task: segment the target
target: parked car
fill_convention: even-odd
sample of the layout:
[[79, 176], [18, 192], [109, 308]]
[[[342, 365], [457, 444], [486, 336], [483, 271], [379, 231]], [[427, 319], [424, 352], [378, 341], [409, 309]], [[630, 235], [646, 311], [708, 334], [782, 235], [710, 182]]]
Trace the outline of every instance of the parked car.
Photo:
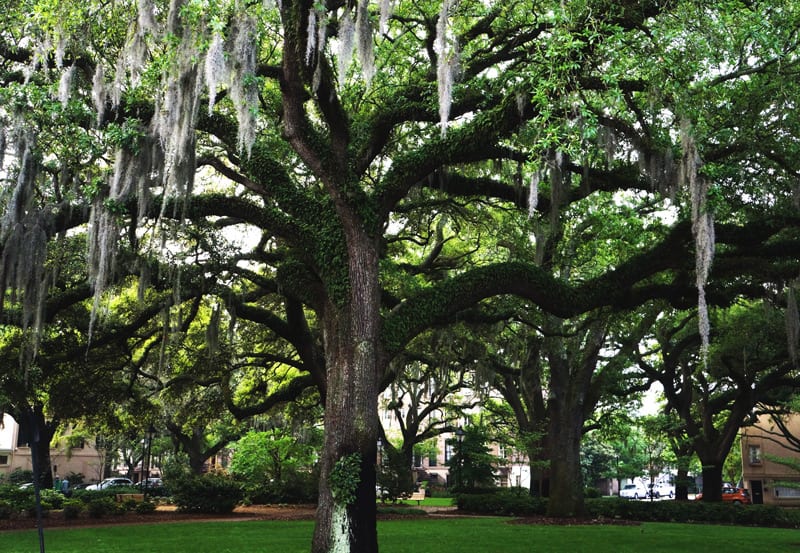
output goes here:
[[658, 499], [663, 497], [667, 497], [671, 499], [675, 497], [675, 488], [673, 484], [663, 483], [657, 483], [649, 487], [649, 493], [648, 491], [650, 497]]
[[632, 499], [636, 499], [643, 498], [647, 497], [647, 489], [643, 485], [634, 483], [632, 484], [627, 484], [620, 490], [619, 495], [621, 498]]
[[111, 487], [134, 486], [134, 483], [129, 478], [119, 477], [114, 477], [110, 478], [107, 478], [96, 484], [86, 486], [86, 490], [94, 491], [106, 489]]
[[151, 477], [139, 482], [138, 486], [141, 488], [146, 488], [151, 490], [155, 490], [163, 488], [163, 482], [161, 478], [155, 477]]
[[[748, 489], [726, 486], [722, 488], [722, 502], [731, 503], [735, 505], [750, 505], [752, 502]], [[703, 494], [699, 492], [696, 496], [696, 500], [702, 500]]]

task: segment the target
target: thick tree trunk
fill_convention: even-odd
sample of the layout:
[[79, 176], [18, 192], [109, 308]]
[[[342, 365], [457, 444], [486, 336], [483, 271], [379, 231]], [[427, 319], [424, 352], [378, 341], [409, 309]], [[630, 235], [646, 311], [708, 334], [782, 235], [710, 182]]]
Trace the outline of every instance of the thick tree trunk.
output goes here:
[[583, 418], [582, 411], [569, 406], [568, 402], [560, 402], [551, 411], [551, 415], [549, 436], [551, 457], [550, 470], [550, 484], [548, 504], [548, 515], [558, 517], [579, 517], [585, 513], [583, 490], [583, 483], [580, 464], [580, 446], [582, 434]]
[[701, 457], [703, 482], [702, 486], [703, 502], [720, 502], [722, 499], [722, 484], [723, 462], [718, 460], [706, 462]]
[[26, 420], [31, 437], [31, 441], [30, 446], [33, 459], [34, 455], [37, 461], [34, 473], [38, 472], [38, 475], [34, 474], [34, 479], [38, 481], [42, 489], [53, 487], [53, 478], [50, 453], [50, 445], [58, 425], [55, 421], [48, 423], [41, 406], [37, 406], [28, 412], [23, 414], [24, 420]]
[[[312, 553], [378, 553], [376, 520], [376, 463], [378, 428], [377, 398], [378, 388], [378, 335], [380, 323], [377, 269], [377, 256], [366, 240], [358, 241], [350, 240], [350, 298], [347, 306], [331, 307], [324, 320], [327, 375], [324, 448], [321, 464], [320, 492]], [[357, 461], [351, 470], [342, 470], [347, 461]], [[347, 493], [348, 483], [353, 485], [352, 493]]]

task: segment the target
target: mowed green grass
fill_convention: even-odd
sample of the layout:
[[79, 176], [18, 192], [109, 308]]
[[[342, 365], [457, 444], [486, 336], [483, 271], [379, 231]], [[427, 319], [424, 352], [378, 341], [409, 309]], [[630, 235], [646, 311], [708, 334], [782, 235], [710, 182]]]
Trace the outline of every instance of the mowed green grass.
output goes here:
[[[426, 519], [381, 521], [378, 527], [381, 553], [529, 553], [533, 552], [604, 553], [718, 552], [728, 550], [744, 553], [779, 553], [800, 551], [800, 531], [795, 530], [659, 523], [646, 523], [639, 526], [540, 526], [509, 523], [509, 519], [489, 518]], [[174, 523], [45, 530], [46, 551], [50, 553], [306, 553], [310, 550], [313, 522], [240, 521], [223, 522]], [[0, 532], [0, 551], [4, 553], [33, 553], [39, 551], [36, 531]]]

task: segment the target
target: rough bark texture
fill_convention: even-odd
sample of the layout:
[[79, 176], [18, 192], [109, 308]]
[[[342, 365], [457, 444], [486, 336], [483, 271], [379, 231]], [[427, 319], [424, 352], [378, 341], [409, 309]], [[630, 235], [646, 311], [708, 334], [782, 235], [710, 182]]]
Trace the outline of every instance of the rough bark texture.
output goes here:
[[583, 417], [579, 410], [574, 409], [569, 401], [558, 400], [553, 402], [551, 413], [549, 436], [551, 447], [550, 484], [548, 506], [548, 515], [558, 517], [575, 517], [582, 516], [585, 512], [585, 508], [583, 496], [583, 483], [580, 465], [580, 443], [582, 435]]
[[[350, 254], [350, 301], [348, 307], [340, 308], [331, 306], [325, 317], [325, 337], [328, 372], [325, 417], [325, 440], [321, 469], [320, 493], [317, 519], [312, 548], [313, 553], [334, 553], [347, 552], [372, 553], [378, 551], [376, 520], [375, 481], [375, 466], [377, 450], [377, 398], [379, 307], [378, 295], [377, 256], [367, 237], [354, 232], [350, 236], [348, 249]], [[358, 452], [361, 456], [355, 500], [347, 505], [335, 496], [336, 483], [332, 482], [331, 474], [339, 459]]]

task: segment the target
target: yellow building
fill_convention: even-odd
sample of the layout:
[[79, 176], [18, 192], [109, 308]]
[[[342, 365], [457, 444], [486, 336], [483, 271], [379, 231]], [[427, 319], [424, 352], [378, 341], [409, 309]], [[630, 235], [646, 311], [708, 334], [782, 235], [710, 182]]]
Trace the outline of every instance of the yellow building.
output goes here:
[[741, 435], [742, 459], [742, 478], [744, 485], [750, 492], [754, 504], [767, 504], [791, 506], [800, 506], [800, 471], [775, 461], [776, 458], [791, 458], [800, 464], [800, 449], [797, 444], [792, 444], [782, 431], [781, 426], [785, 426], [791, 435], [800, 437], [800, 413], [782, 417], [779, 422], [766, 415], [759, 416], [757, 424], [743, 428]]

